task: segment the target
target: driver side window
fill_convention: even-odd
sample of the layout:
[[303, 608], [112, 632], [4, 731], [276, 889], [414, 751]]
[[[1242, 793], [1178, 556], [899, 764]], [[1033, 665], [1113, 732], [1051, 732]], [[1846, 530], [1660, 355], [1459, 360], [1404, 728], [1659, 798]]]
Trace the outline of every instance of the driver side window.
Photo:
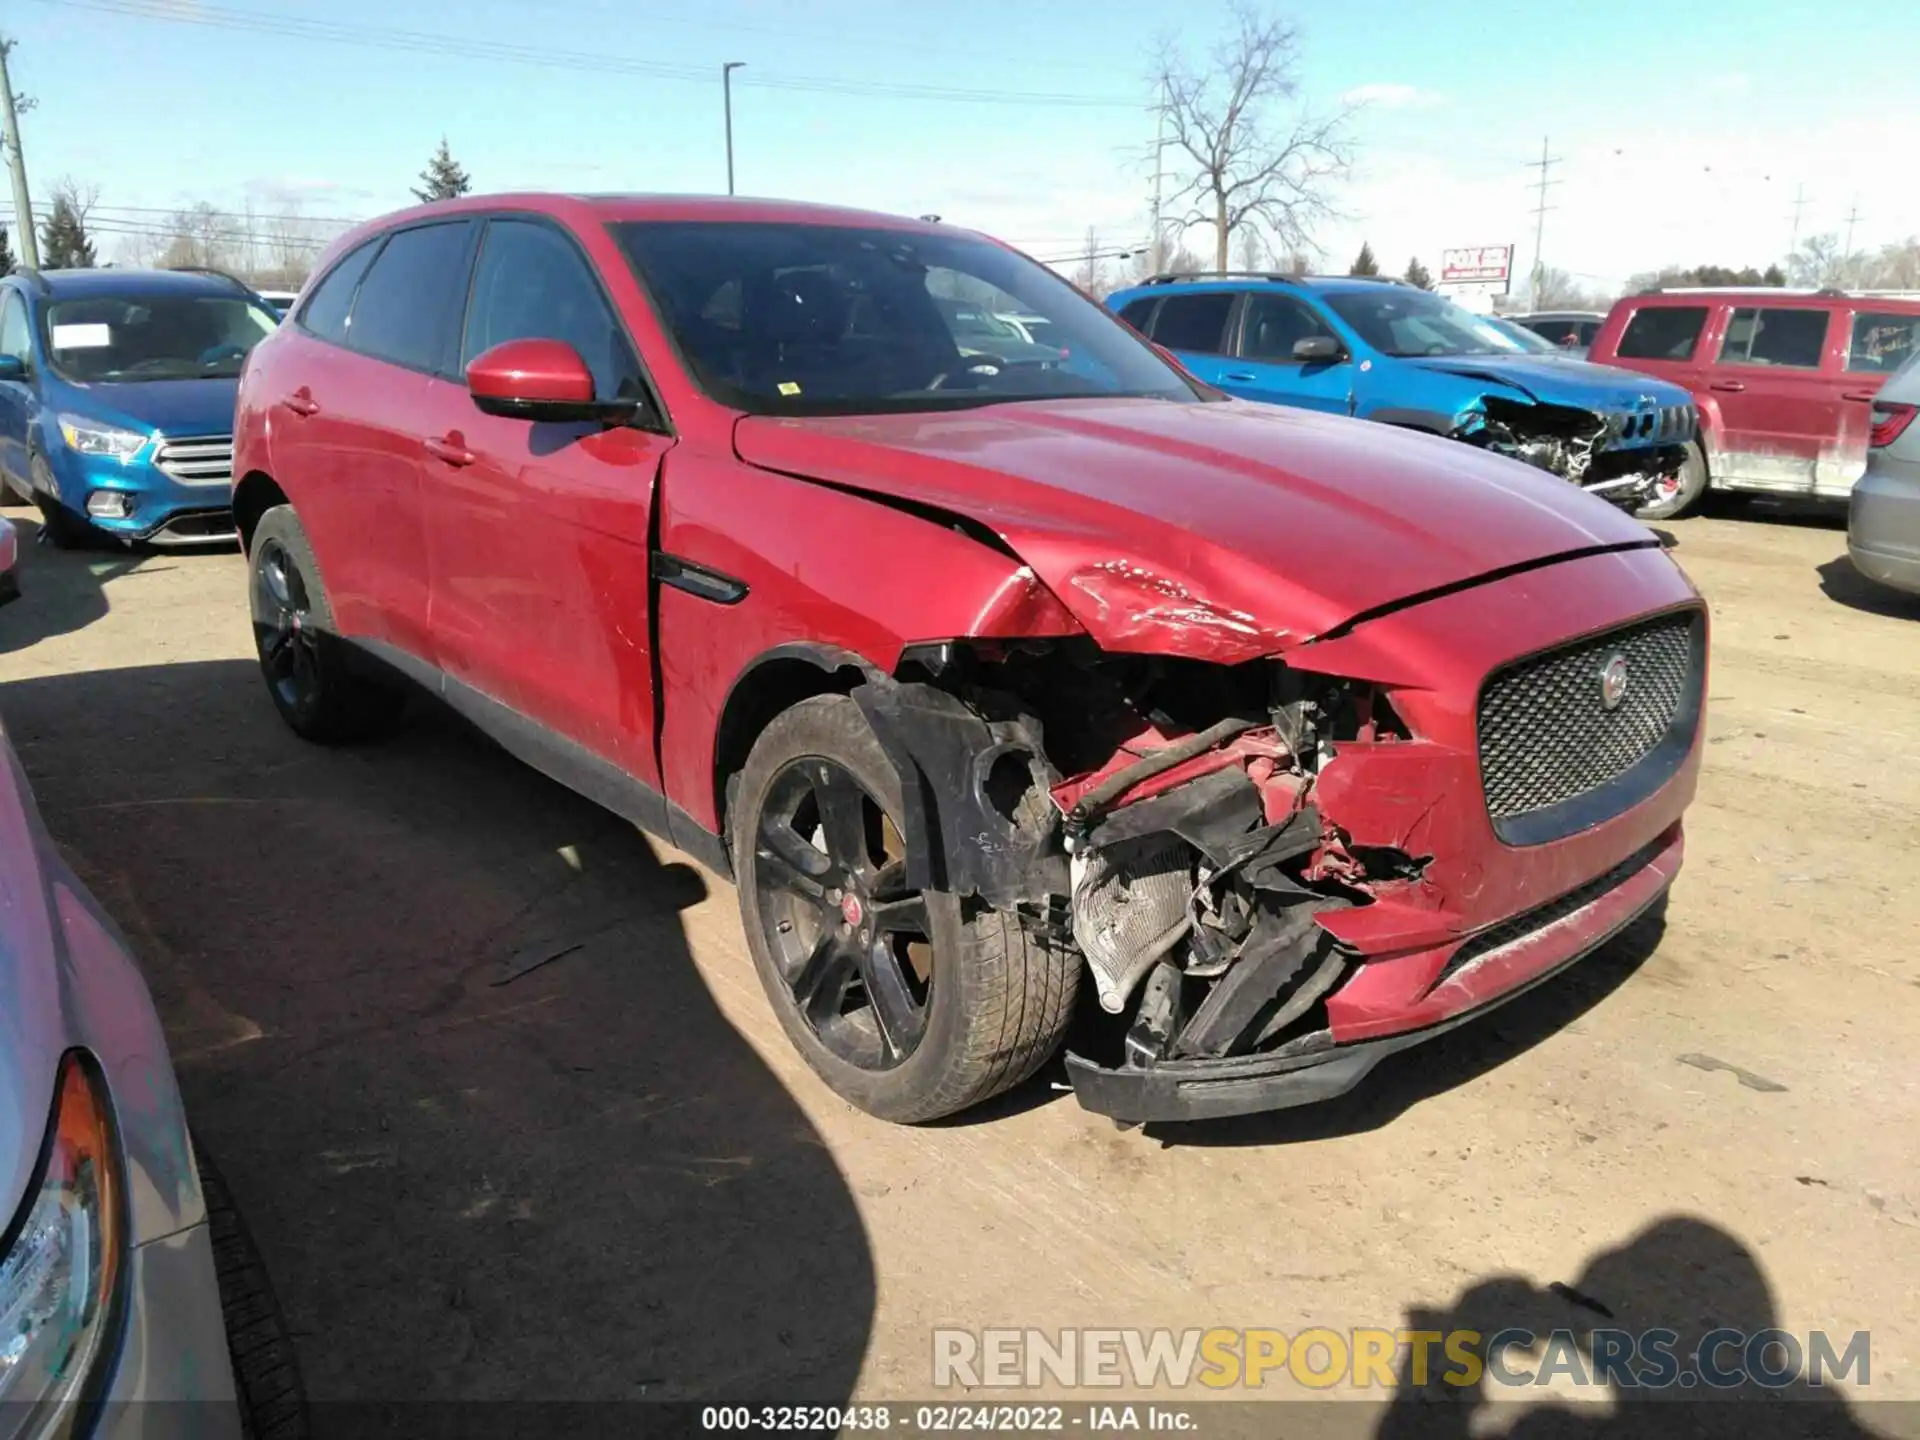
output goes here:
[[0, 353], [30, 364], [32, 357], [27, 312], [25, 302], [17, 290], [9, 290], [5, 298], [4, 311], [0, 313]]
[[546, 224], [521, 220], [493, 220], [487, 227], [469, 304], [460, 362], [461, 373], [476, 356], [502, 343], [520, 339], [552, 339], [568, 344], [582, 357], [594, 377], [596, 398], [603, 400], [643, 398], [645, 392], [631, 346], [585, 261], [566, 238]]
[[1249, 298], [1241, 346], [1243, 357], [1273, 363], [1295, 362], [1294, 347], [1299, 340], [1322, 337], [1337, 339], [1333, 332], [1312, 309], [1293, 297], [1257, 293]]

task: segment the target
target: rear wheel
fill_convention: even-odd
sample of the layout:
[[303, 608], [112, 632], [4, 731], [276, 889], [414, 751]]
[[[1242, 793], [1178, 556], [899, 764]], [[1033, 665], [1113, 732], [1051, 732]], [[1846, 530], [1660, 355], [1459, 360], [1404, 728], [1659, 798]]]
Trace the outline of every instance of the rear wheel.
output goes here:
[[195, 1157], [207, 1210], [210, 1235], [244, 1440], [305, 1440], [310, 1433], [304, 1388], [295, 1352], [259, 1252], [219, 1172], [196, 1147]]
[[812, 1068], [844, 1099], [876, 1117], [903, 1123], [926, 1121], [966, 1108], [1025, 1080], [1054, 1053], [1071, 1015], [1079, 976], [1078, 958], [1030, 933], [1014, 917], [942, 892], [908, 887], [899, 780], [854, 701], [839, 695], [805, 700], [776, 718], [756, 743], [743, 772], [731, 818], [740, 904], [757, 971], [783, 1028]]
[[1635, 509], [1636, 517], [1646, 520], [1656, 520], [1680, 518], [1694, 508], [1708, 489], [1709, 473], [1704, 452], [1697, 441], [1689, 441], [1682, 464], [1675, 476], [1664, 480], [1657, 486], [1648, 502]]
[[262, 673], [274, 703], [289, 726], [304, 738], [326, 744], [350, 743], [375, 737], [394, 726], [405, 707], [405, 692], [396, 681], [375, 674], [338, 637], [317, 562], [292, 506], [269, 508], [256, 525], [249, 559], [251, 612]]

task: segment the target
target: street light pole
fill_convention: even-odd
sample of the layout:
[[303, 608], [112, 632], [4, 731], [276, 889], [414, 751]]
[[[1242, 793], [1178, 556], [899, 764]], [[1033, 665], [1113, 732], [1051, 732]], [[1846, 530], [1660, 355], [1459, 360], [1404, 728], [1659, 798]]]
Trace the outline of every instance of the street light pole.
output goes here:
[[725, 123], [727, 178], [727, 193], [731, 197], [735, 192], [731, 105], [731, 74], [733, 70], [744, 67], [744, 62], [725, 62], [723, 66], [723, 99], [725, 115]]

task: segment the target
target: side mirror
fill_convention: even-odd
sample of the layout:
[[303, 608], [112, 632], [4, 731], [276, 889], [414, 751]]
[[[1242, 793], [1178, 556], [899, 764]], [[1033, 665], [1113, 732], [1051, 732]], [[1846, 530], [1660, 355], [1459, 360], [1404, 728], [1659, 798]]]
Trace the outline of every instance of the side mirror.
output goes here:
[[24, 381], [27, 377], [27, 367], [23, 359], [17, 356], [0, 354], [0, 381]]
[[593, 377], [584, 360], [570, 345], [553, 339], [530, 338], [504, 342], [476, 357], [467, 367], [466, 380], [473, 402], [482, 413], [510, 418], [552, 422], [598, 421], [617, 424], [631, 418], [639, 408], [636, 400], [597, 401]]
[[1295, 342], [1292, 351], [1294, 358], [1304, 361], [1332, 361], [1341, 358], [1345, 352], [1339, 341], [1333, 337], [1322, 335], [1301, 338]]

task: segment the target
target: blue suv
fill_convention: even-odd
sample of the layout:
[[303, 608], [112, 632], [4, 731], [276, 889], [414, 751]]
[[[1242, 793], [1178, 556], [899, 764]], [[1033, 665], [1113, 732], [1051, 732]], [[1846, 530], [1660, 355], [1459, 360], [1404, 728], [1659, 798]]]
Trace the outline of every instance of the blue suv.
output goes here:
[[0, 281], [0, 483], [40, 509], [47, 538], [59, 546], [80, 546], [100, 532], [131, 544], [194, 545], [231, 540], [235, 534], [230, 501], [232, 434], [238, 376], [252, 347], [278, 326], [276, 313], [239, 280], [211, 272], [113, 270], [17, 271]]
[[1107, 302], [1131, 326], [1177, 356], [1196, 377], [1238, 397], [1349, 415], [1453, 437], [1546, 469], [1626, 509], [1654, 518], [1695, 455], [1696, 414], [1689, 393], [1676, 385], [1554, 354], [1539, 353], [1503, 325], [1401, 281], [1376, 278], [1252, 275], [1160, 277], [1110, 296]]

